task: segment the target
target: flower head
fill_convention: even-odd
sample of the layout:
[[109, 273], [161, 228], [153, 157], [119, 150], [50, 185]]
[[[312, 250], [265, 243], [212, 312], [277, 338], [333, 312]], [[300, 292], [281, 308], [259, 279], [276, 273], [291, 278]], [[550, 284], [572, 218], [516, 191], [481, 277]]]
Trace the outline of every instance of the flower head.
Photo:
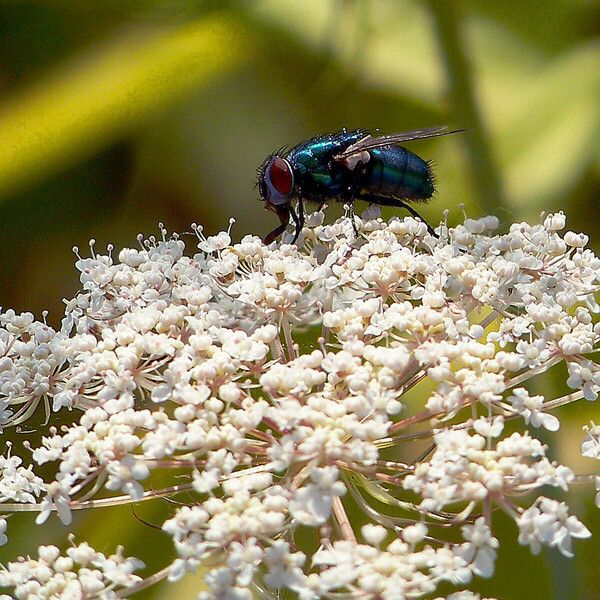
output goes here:
[[[34, 466], [25, 468], [20, 457], [0, 457], [0, 494], [5, 502], [36, 504], [41, 524], [55, 511], [66, 525], [73, 511], [101, 492], [107, 504], [184, 494], [161, 527], [178, 556], [162, 573], [173, 581], [215, 558], [218, 565], [205, 576], [210, 589], [202, 598], [250, 598], [253, 584], [292, 591], [305, 600], [335, 595], [391, 600], [433, 594], [442, 580], [465, 587], [474, 576], [491, 577], [499, 541], [493, 535], [493, 506], [507, 512], [518, 526], [519, 540], [535, 553], [545, 544], [571, 556], [571, 539], [589, 537], [589, 530], [560, 503], [538, 495], [529, 508], [520, 507], [521, 496], [548, 485], [568, 489], [575, 476], [571, 469], [548, 458], [547, 447], [531, 432], [509, 432], [504, 423], [512, 419], [553, 433], [561, 425], [551, 408], [584, 398], [594, 401], [600, 389], [597, 365], [587, 355], [600, 347], [600, 327], [595, 321], [600, 260], [586, 248], [587, 236], [566, 232], [564, 214], [549, 215], [538, 225], [518, 223], [499, 234], [497, 218], [472, 219], [432, 237], [423, 223], [411, 218], [383, 221], [374, 209], [360, 219], [361, 235], [354, 239], [348, 218], [325, 226], [322, 212], [308, 215], [300, 247], [284, 243], [267, 246], [252, 235], [233, 245], [230, 230], [207, 238], [197, 226], [197, 253], [189, 257], [178, 237], [148, 240], [139, 248], [78, 259], [82, 290], [68, 302], [61, 329], [57, 331], [27, 314], [0, 313], [0, 427], [22, 424], [39, 406], [74, 417], [62, 428], [51, 427], [38, 445], [30, 447]], [[43, 595], [48, 581], [69, 593], [111, 594], [120, 586], [137, 586], [136, 560], [106, 557], [81, 544], [65, 557], [52, 547], [43, 547], [39, 558], [10, 563], [0, 575], [0, 585]], [[564, 361], [572, 394], [554, 399], [529, 393], [527, 382]], [[413, 463], [402, 462], [396, 448], [416, 438], [430, 438], [431, 448]], [[600, 458], [600, 435], [593, 425], [582, 448], [585, 457]], [[296, 531], [311, 531], [320, 548], [311, 555], [296, 546]], [[55, 466], [55, 475], [45, 482], [34, 471], [39, 465]], [[460, 527], [463, 543], [445, 534], [452, 527]], [[449, 598], [477, 598], [466, 590]], [[7, 523], [0, 519], [0, 543]], [[356, 520], [349, 509], [364, 513]]]

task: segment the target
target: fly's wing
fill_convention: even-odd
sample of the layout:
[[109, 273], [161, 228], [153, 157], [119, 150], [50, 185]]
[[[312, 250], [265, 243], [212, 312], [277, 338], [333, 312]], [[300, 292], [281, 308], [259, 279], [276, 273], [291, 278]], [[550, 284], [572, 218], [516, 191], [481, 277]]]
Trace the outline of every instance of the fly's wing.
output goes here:
[[335, 156], [338, 159], [345, 159], [355, 154], [372, 149], [399, 144], [414, 140], [432, 138], [461, 132], [465, 129], [453, 130], [449, 131], [447, 126], [441, 126], [437, 127], [420, 129], [394, 134], [374, 137], [368, 134], [347, 148], [341, 153]]

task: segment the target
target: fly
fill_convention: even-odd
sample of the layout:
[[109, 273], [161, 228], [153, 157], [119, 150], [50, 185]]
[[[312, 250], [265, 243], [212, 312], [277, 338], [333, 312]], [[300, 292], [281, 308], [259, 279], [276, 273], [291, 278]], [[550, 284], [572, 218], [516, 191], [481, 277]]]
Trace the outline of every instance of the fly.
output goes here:
[[[355, 199], [384, 206], [401, 207], [425, 222], [430, 233], [435, 234], [432, 229], [409, 203], [429, 200], [435, 191], [434, 180], [430, 163], [400, 145], [405, 142], [442, 136], [457, 133], [464, 130], [449, 131], [446, 126], [442, 126], [388, 135], [373, 135], [366, 130], [342, 131], [319, 136], [299, 144], [288, 151], [282, 150], [267, 157], [258, 170], [258, 188], [266, 209], [276, 212], [281, 223], [263, 239], [267, 245], [281, 235], [288, 225], [291, 217], [295, 225], [294, 244], [304, 225], [304, 202], [309, 201], [321, 206], [330, 201], [344, 202], [350, 207], [352, 222], [356, 234], [353, 207]], [[298, 213], [293, 207], [296, 201]]]

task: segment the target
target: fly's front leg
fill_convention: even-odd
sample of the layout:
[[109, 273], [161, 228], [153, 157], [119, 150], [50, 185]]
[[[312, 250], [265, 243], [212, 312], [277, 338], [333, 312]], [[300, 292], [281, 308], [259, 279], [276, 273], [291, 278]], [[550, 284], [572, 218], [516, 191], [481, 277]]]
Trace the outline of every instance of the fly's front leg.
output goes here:
[[263, 243], [268, 245], [272, 242], [284, 232], [288, 224], [289, 224], [290, 212], [289, 208], [285, 205], [281, 206], [277, 206], [270, 204], [266, 205], [267, 210], [271, 210], [277, 214], [280, 220], [281, 224], [272, 231], [263, 239]]
[[263, 238], [263, 242], [266, 246], [270, 244], [276, 239], [286, 230], [287, 224], [281, 224], [273, 230]]

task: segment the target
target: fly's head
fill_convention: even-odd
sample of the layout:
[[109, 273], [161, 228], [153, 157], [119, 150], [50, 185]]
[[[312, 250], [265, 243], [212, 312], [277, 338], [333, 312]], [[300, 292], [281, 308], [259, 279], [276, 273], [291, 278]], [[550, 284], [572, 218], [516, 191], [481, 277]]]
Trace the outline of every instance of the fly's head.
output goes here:
[[290, 203], [292, 199], [294, 187], [294, 173], [291, 165], [288, 160], [277, 155], [270, 155], [263, 163], [258, 171], [258, 179], [257, 184], [261, 198], [265, 203], [265, 208], [272, 210], [277, 207], [281, 207]]

